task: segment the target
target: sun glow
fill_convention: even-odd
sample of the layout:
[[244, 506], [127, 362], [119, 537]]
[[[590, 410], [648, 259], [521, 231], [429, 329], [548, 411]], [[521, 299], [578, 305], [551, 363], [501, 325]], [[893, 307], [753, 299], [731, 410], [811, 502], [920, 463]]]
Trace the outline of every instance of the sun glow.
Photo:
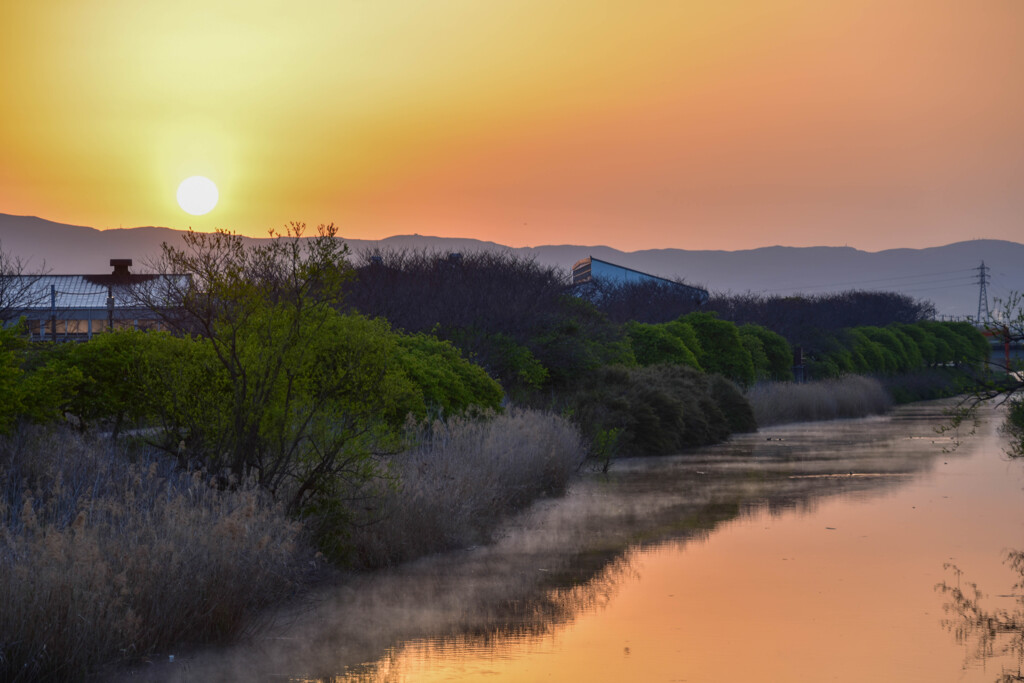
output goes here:
[[177, 201], [181, 208], [186, 212], [192, 215], [203, 215], [210, 212], [217, 204], [219, 195], [216, 185], [208, 178], [201, 176], [192, 176], [182, 181], [177, 190]]

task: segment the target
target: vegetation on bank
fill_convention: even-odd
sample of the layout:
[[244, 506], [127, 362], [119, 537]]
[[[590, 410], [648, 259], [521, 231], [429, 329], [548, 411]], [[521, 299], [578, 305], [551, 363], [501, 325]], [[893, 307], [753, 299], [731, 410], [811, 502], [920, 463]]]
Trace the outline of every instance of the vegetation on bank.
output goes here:
[[201, 471], [187, 471], [152, 449], [128, 449], [63, 428], [20, 428], [0, 442], [0, 623], [0, 681], [82, 680], [105, 664], [191, 642], [219, 642], [240, 632], [260, 608], [288, 596], [300, 584], [312, 558], [298, 523], [288, 518], [267, 493], [248, 480], [226, 488]]
[[560, 494], [583, 462], [587, 452], [578, 430], [567, 420], [551, 413], [532, 410], [512, 409], [484, 421], [460, 417], [420, 426], [411, 449], [384, 457], [384, 464], [392, 475], [392, 484], [381, 490], [369, 490], [345, 543], [347, 564], [359, 568], [374, 568], [392, 565], [430, 553], [484, 543], [502, 519], [539, 496]]
[[875, 378], [856, 375], [848, 375], [840, 378], [800, 383], [768, 383], [757, 385], [747, 392], [746, 396], [750, 403], [758, 426], [763, 427], [786, 423], [863, 417], [883, 413], [893, 405], [893, 399], [880, 381]]
[[[676, 453], [778, 420], [847, 416], [878, 399], [878, 382], [848, 376], [856, 371], [892, 378], [977, 364], [980, 336], [973, 329], [912, 319], [828, 329], [805, 347], [812, 372], [845, 377], [827, 385], [764, 384], [792, 379], [792, 342], [765, 321], [727, 319], [724, 308], [697, 311], [672, 288], [601, 287], [583, 295], [567, 287], [559, 273], [507, 254], [377, 254], [355, 268], [330, 225], [306, 239], [301, 226], [292, 224], [284, 235], [251, 246], [229, 233], [189, 234], [182, 250], [166, 246], [159, 270], [193, 273], [192, 286], [160, 278], [138, 296], [163, 315], [170, 333], [110, 332], [78, 344], [28, 344], [16, 326], [0, 333], [0, 578], [19, 591], [9, 623], [0, 615], [0, 657], [6, 678], [76, 679], [105, 660], [135, 657], [180, 641], [210, 641], [236, 634], [251, 613], [300, 586], [314, 552], [358, 569], [385, 566], [427, 553], [486, 541], [497, 520], [542, 495], [559, 493], [586, 454], [608, 463], [615, 456]], [[96, 569], [69, 578], [66, 568], [85, 557]], [[195, 581], [183, 563], [207, 576]], [[880, 322], [868, 315], [841, 319]]]

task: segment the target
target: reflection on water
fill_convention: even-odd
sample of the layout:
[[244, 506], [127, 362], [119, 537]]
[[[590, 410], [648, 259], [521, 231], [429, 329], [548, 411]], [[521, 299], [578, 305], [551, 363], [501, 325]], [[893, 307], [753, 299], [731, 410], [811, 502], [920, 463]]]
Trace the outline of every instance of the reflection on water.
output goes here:
[[[955, 634], [957, 641], [967, 646], [969, 659], [984, 662], [996, 658], [1001, 659], [1002, 669], [997, 680], [1006, 683], [1024, 680], [1024, 551], [1007, 551], [1005, 561], [1018, 576], [1019, 580], [1013, 587], [1016, 593], [987, 596], [980, 591], [977, 584], [966, 580], [963, 572], [955, 565], [951, 564], [946, 566], [953, 574], [954, 580], [948, 583], [944, 581], [936, 587], [949, 599], [944, 607], [949, 617], [943, 624]], [[1014, 604], [1005, 607], [998, 603], [1012, 600]], [[1011, 668], [1006, 668], [1007, 659], [1011, 664]], [[997, 604], [985, 603], [994, 599]]]
[[993, 676], [964, 655], [942, 625], [942, 596], [934, 591], [946, 562], [955, 562], [986, 585], [1007, 585], [1007, 568], [998, 561], [999, 550], [1021, 544], [1021, 462], [1006, 463], [992, 421], [950, 454], [948, 440], [934, 433], [943, 416], [934, 404], [902, 408], [887, 417], [779, 427], [677, 457], [619, 461], [608, 476], [593, 474], [576, 483], [564, 498], [544, 501], [509, 523], [493, 545], [429, 558], [388, 572], [356, 577], [318, 592], [303, 610], [284, 614], [262, 637], [232, 649], [178, 655], [175, 664], [135, 671], [129, 680], [315, 680], [319, 681], [538, 680], [992, 680]]

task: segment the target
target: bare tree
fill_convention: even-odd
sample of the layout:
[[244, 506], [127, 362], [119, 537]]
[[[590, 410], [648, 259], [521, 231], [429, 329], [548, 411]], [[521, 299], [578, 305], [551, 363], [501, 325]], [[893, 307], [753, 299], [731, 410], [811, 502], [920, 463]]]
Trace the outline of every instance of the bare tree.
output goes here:
[[26, 261], [5, 251], [0, 242], [0, 326], [16, 318], [27, 308], [39, 307], [46, 302], [47, 292], [40, 281], [48, 272], [44, 262], [39, 269], [30, 270]]

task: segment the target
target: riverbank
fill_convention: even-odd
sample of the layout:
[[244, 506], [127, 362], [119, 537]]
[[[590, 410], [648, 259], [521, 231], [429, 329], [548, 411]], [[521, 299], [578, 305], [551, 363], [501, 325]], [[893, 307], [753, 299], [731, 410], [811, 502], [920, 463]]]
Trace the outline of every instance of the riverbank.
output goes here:
[[[183, 473], [171, 459], [137, 445], [117, 447], [63, 427], [23, 429], [0, 444], [0, 588], [6, 608], [0, 618], [0, 641], [4, 656], [0, 680], [74, 680], [110, 663], [136, 660], [152, 653], [180, 649], [182, 643], [222, 643], [249, 633], [258, 614], [301, 593], [327, 566], [311, 546], [309, 533], [254, 485], [230, 485], [201, 473]], [[334, 553], [350, 568], [365, 570], [396, 566], [431, 553], [488, 544], [501, 524], [538, 498], [562, 493], [583, 461], [585, 445], [570, 422], [546, 412], [513, 410], [486, 420], [453, 419], [420, 431], [411, 450], [378, 458], [376, 470], [389, 473], [346, 493], [345, 544]], [[888, 407], [878, 381], [854, 377], [825, 384], [775, 385], [754, 395], [755, 411], [771, 407], [783, 421], [853, 417], [850, 411]], [[716, 521], [734, 512], [714, 506], [699, 513], [697, 519]], [[614, 468], [629, 467], [623, 459]]]
[[[174, 460], [137, 444], [114, 447], [109, 440], [86, 436], [67, 427], [22, 428], [0, 442], [0, 668], [0, 681], [82, 680], [111, 665], [143, 660], [154, 654], [226, 642], [249, 633], [269, 607], [294, 600], [329, 568], [312, 546], [310, 531], [254, 484], [183, 471]], [[345, 493], [348, 533], [343, 551], [354, 568], [379, 568], [438, 551], [487, 542], [499, 522], [539, 497], [562, 491], [585, 455], [578, 433], [565, 419], [535, 411], [513, 410], [483, 420], [455, 419], [418, 431], [413, 449], [379, 458], [379, 471], [387, 474]]]
[[[470, 680], [489, 671], [505, 672], [513, 681], [544, 677], [568, 679], [590, 666], [574, 650], [559, 664], [579, 622], [583, 644], [591, 643], [587, 657], [601, 662], [607, 681], [623, 673], [619, 667], [654, 662], [653, 648], [661, 642], [679, 648], [679, 633], [670, 629], [639, 639], [638, 624], [662, 624], [661, 618], [645, 609], [598, 646], [592, 640], [602, 632], [591, 625], [616, 611], [616, 601], [629, 601], [648, 574], [644, 557], [677, 549], [732, 555], [713, 546], [717, 532], [745, 525], [753, 532], [787, 519], [799, 520], [828, 505], [889, 501], [879, 527], [889, 535], [864, 540], [846, 514], [806, 522], [816, 535], [807, 542], [832, 543], [849, 537], [855, 550], [899, 532], [904, 523], [929, 519], [911, 506], [956, 504], [961, 498], [928, 494], [905, 504], [900, 525], [892, 525], [895, 495], [922, 474], [956, 466], [978, 451], [972, 439], [951, 455], [949, 440], [935, 434], [945, 403], [897, 407], [890, 416], [773, 428], [766, 433], [738, 436], [726, 443], [678, 456], [624, 459], [607, 475], [588, 473], [573, 481], [565, 497], [547, 499], [506, 520], [492, 545], [429, 557], [391, 569], [357, 576], [341, 585], [321, 587], [305, 610], [287, 610], [265, 634], [232, 647], [179, 656], [175, 663], [136, 669], [124, 681], [174, 681], [187, 674], [194, 680], [242, 680], [272, 672], [283, 677], [359, 681], [396, 678]], [[912, 610], [935, 629], [937, 642], [959, 672], [959, 655], [952, 636], [941, 629], [941, 597], [933, 592], [948, 550], [934, 558], [932, 575], [912, 578], [936, 602], [931, 616]], [[681, 618], [690, 613], [698, 624], [713, 615], [682, 599], [683, 591], [705, 593], [709, 584], [697, 581], [688, 587], [658, 588], [652, 604]], [[784, 576], [789, 563], [810, 560], [779, 550], [768, 565], [763, 558], [750, 568], [761, 578], [749, 582], [751, 590]], [[886, 633], [886, 614], [872, 608], [854, 618]], [[702, 636], [723, 646], [733, 642], [718, 626]], [[733, 620], [746, 603], [731, 602], [716, 624]], [[873, 553], [865, 559], [887, 579], [889, 564]], [[672, 649], [655, 661], [681, 663], [695, 660], [671, 655]], [[810, 593], [825, 602], [815, 613], [829, 614], [829, 594]], [[713, 650], [718, 662], [736, 659], [720, 648]], [[948, 534], [920, 533], [918, 538], [950, 539]], [[771, 538], [744, 548], [775, 547]], [[767, 601], [775, 592], [767, 589], [753, 591]], [[635, 676], [639, 680], [663, 679], [668, 676]], [[815, 622], [816, 628], [828, 629], [828, 620]], [[782, 621], [786, 613], [764, 615]], [[967, 523], [950, 511], [958, 526]], [[790, 593], [777, 591], [781, 601]]]

